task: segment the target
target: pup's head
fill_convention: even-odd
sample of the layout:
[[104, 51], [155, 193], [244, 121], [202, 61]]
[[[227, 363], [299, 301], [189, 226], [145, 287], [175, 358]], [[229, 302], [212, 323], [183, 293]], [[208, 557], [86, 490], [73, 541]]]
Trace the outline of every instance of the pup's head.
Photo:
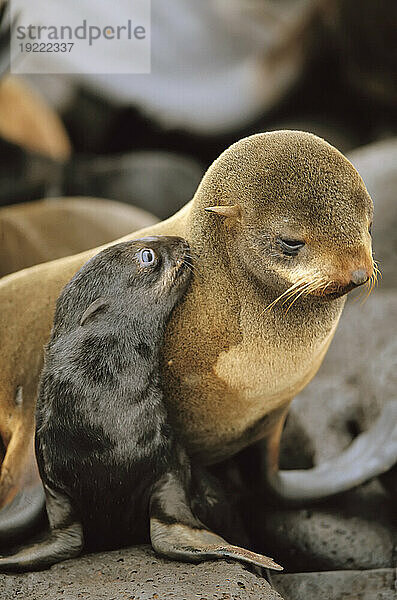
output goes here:
[[57, 304], [56, 324], [64, 323], [84, 325], [97, 314], [111, 309], [120, 319], [124, 316], [133, 316], [137, 322], [157, 323], [161, 326], [169, 316], [173, 308], [187, 288], [192, 272], [191, 256], [188, 243], [180, 237], [156, 236], [124, 242], [111, 246], [100, 252], [85, 264], [64, 289]]
[[218, 237], [220, 226], [231, 259], [236, 261], [261, 284], [275, 288], [275, 298], [285, 291], [284, 300], [296, 298], [299, 294], [334, 299], [367, 282], [374, 276], [371, 241], [371, 230], [373, 207], [371, 199], [360, 176], [348, 160], [338, 151], [320, 138], [308, 133], [289, 131], [281, 131], [251, 136], [235, 144], [223, 153], [206, 175], [198, 192], [201, 202], [206, 198], [205, 230], [215, 227]]

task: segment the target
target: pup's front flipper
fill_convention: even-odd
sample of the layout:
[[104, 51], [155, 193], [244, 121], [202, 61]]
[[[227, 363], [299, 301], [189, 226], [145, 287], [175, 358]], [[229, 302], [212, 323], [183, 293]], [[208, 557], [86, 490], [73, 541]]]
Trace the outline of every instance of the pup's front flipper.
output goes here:
[[53, 564], [80, 554], [83, 544], [83, 536], [81, 524], [75, 519], [72, 507], [68, 498], [64, 495], [46, 486], [45, 487], [47, 511], [50, 525], [50, 531], [42, 541], [24, 548], [12, 555], [0, 558], [0, 572], [19, 572], [45, 569]]
[[199, 562], [212, 559], [232, 558], [241, 561], [269, 569], [282, 570], [282, 568], [270, 558], [230, 544], [221, 537], [211, 532], [193, 515], [185, 487], [182, 481], [176, 473], [171, 472], [163, 476], [156, 484], [153, 489], [150, 506], [150, 530], [151, 542], [154, 549], [158, 553], [177, 560], [191, 562]]

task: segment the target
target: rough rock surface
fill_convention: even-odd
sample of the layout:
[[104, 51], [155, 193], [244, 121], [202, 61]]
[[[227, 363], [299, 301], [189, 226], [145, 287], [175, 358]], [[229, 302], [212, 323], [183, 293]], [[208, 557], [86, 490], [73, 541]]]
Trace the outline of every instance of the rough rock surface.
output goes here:
[[393, 523], [393, 502], [377, 482], [372, 482], [337, 498], [328, 501], [324, 506], [318, 506], [305, 509], [275, 510], [266, 514], [263, 529], [264, 537], [272, 541], [272, 553], [287, 570], [291, 572], [345, 569], [374, 569], [394, 566], [397, 535], [396, 529]]
[[395, 600], [397, 594], [396, 575], [396, 569], [379, 569], [364, 571], [346, 571], [276, 575], [272, 579], [273, 585], [284, 596], [285, 600]]
[[107, 553], [89, 555], [55, 565], [48, 571], [16, 575], [0, 575], [0, 600], [26, 599], [36, 600], [174, 600], [282, 600], [281, 596], [270, 587], [266, 580], [250, 572], [236, 562], [216, 561], [207, 562], [195, 565], [176, 562], [156, 557], [150, 548], [144, 546]]

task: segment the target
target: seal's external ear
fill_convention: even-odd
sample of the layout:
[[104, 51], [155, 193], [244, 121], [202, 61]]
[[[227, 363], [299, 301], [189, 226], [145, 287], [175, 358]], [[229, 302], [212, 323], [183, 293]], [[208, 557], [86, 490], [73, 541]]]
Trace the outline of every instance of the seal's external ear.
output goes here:
[[87, 319], [100, 310], [104, 308], [108, 305], [108, 301], [104, 298], [98, 298], [88, 306], [88, 307], [83, 314], [80, 321], [80, 325], [83, 326]]
[[212, 212], [221, 216], [228, 217], [234, 217], [239, 218], [241, 215], [241, 210], [239, 205], [226, 205], [224, 206], [218, 206], [206, 207], [205, 210], [209, 212]]

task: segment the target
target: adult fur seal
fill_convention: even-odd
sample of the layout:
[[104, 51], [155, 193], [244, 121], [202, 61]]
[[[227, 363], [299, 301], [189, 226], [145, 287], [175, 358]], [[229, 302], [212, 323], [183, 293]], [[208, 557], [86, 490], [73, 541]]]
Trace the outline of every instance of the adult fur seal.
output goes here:
[[[173, 217], [138, 234], [143, 235], [177, 235], [186, 238], [196, 255], [198, 275], [168, 324], [162, 356], [163, 377], [168, 407], [190, 454], [207, 464], [222, 460], [259, 439], [268, 439], [268, 477], [273, 488], [282, 496], [290, 499], [315, 497], [344, 490], [388, 469], [397, 459], [396, 439], [386, 434], [395, 424], [386, 408], [380, 418], [386, 436], [366, 434], [356, 439], [363, 459], [344, 463], [343, 477], [336, 483], [331, 462], [319, 482], [318, 472], [309, 470], [300, 479], [288, 472], [279, 473], [277, 468], [279, 443], [283, 422], [292, 398], [312, 379], [321, 363], [332, 338], [343, 307], [345, 293], [373, 277], [370, 230], [373, 205], [362, 180], [349, 161], [332, 146], [312, 134], [293, 131], [280, 131], [251, 136], [234, 144], [217, 159], [205, 175], [192, 201]], [[34, 427], [33, 416], [43, 343], [48, 339], [55, 302], [63, 286], [90, 256], [97, 250], [38, 266], [7, 277], [0, 282], [1, 329], [0, 384], [0, 428], [6, 451], [2, 469], [1, 496], [3, 504], [15, 497], [15, 502], [0, 519], [0, 532], [24, 529], [37, 513], [40, 500], [32, 443]], [[295, 291], [289, 307], [282, 303]]]
[[109, 242], [128, 233], [133, 229], [141, 229], [157, 222], [156, 218], [144, 210], [118, 202], [99, 198], [62, 197], [0, 207], [0, 235], [2, 252], [0, 258], [0, 276], [28, 267], [89, 249], [97, 245]]
[[45, 492], [50, 531], [46, 539], [11, 556], [0, 559], [0, 571], [40, 569], [80, 553], [83, 546], [109, 548], [144, 540], [146, 532], [146, 515], [150, 512], [150, 537], [155, 551], [170, 557], [194, 562], [211, 558], [233, 557], [265, 567], [280, 569], [271, 559], [231, 545], [207, 529], [193, 514], [190, 507], [190, 464], [187, 454], [177, 440], [168, 418], [160, 383], [159, 351], [166, 325], [172, 310], [187, 288], [191, 274], [189, 247], [183, 239], [176, 237], [152, 237], [114, 245], [95, 256], [73, 277], [58, 299], [51, 339], [47, 347], [36, 412], [36, 454]]

